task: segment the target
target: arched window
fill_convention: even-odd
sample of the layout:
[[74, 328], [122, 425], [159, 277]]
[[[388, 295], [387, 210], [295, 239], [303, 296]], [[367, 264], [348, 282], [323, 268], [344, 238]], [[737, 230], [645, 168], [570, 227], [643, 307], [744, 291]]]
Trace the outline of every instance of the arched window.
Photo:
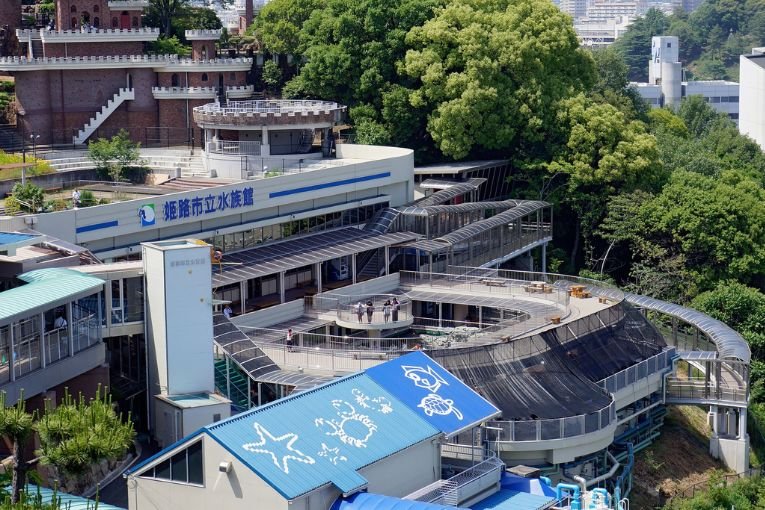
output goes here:
[[171, 77], [171, 86], [174, 87], [178, 87], [179, 85], [179, 78], [178, 74], [173, 74]]
[[71, 20], [71, 27], [72, 29], [76, 29], [77, 27], [77, 19], [76, 17], [72, 17]]
[[202, 46], [201, 56], [202, 60], [206, 60], [207, 58], [207, 46], [205, 45]]
[[138, 17], [134, 16], [132, 19], [132, 25], [134, 28], [138, 28], [139, 24], [139, 20]]
[[100, 12], [100, 8], [97, 4], [93, 6], [93, 12], [96, 13]]
[[116, 28], [115, 29], [119, 27], [119, 21], [117, 17], [113, 17], [112, 20], [112, 28]]
[[202, 82], [207, 82], [208, 80], [208, 75], [205, 73], [203, 73], [201, 79]]
[[76, 5], [72, 5], [70, 9], [70, 12], [75, 13], [77, 12], [77, 8]]
[[98, 16], [94, 17], [93, 24], [94, 28], [100, 28], [100, 20]]

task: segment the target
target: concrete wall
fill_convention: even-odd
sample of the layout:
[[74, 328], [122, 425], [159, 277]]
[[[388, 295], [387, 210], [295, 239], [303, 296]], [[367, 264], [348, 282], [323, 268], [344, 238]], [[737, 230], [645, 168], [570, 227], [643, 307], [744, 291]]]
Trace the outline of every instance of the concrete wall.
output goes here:
[[369, 280], [359, 283], [343, 287], [343, 288], [318, 294], [319, 297], [328, 297], [340, 295], [349, 296], [369, 296], [379, 294], [385, 294], [393, 292], [399, 287], [400, 277], [399, 273], [392, 274]]
[[[37, 215], [36, 229], [74, 243], [83, 245], [94, 251], [102, 251], [152, 240], [184, 236], [208, 230], [245, 224], [273, 214], [288, 214], [302, 203], [313, 209], [312, 202], [326, 200], [331, 203], [340, 203], [388, 194], [392, 207], [412, 201], [414, 191], [412, 150], [386, 147], [356, 146], [340, 151], [351, 158], [363, 160], [357, 163], [302, 173], [230, 184], [212, 189], [205, 189], [67, 211]], [[250, 187], [253, 192], [253, 205], [214, 211], [210, 213], [166, 220], [163, 215], [165, 204], [187, 199], [212, 197], [216, 200], [221, 193], [241, 192]], [[155, 224], [143, 226], [138, 213], [141, 206], [154, 205], [156, 216]], [[332, 184], [369, 176], [377, 176], [389, 171], [391, 175], [339, 185]], [[322, 186], [316, 189], [305, 189], [312, 186]]]
[[304, 311], [304, 299], [298, 299], [282, 304], [273, 306], [263, 310], [259, 310], [232, 318], [231, 322], [238, 326], [266, 328], [276, 324], [298, 318], [302, 316]]
[[[81, 180], [96, 180], [98, 176], [96, 170], [74, 170], [62, 172], [57, 172], [49, 174], [36, 176], [26, 176], [27, 182], [30, 182], [44, 189], [59, 188], [71, 183]], [[20, 181], [15, 180], [0, 180], [0, 196], [7, 195], [12, 190], [14, 184]]]
[[740, 88], [739, 119], [739, 131], [743, 134], [748, 136], [758, 143], [763, 150], [765, 150], [765, 55], [741, 55], [740, 60]]

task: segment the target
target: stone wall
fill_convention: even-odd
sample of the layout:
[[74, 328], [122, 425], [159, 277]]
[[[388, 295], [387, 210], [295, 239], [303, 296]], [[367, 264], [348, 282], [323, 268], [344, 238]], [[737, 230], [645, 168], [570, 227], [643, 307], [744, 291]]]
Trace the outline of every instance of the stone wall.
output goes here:
[[143, 53], [143, 43], [139, 41], [117, 42], [94, 42], [90, 43], [48, 43], [44, 45], [44, 57], [99, 56], [132, 55], [139, 55]]

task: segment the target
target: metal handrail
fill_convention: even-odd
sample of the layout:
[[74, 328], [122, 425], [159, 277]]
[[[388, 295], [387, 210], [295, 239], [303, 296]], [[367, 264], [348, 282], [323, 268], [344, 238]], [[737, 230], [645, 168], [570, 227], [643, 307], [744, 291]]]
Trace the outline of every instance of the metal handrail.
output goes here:
[[[613, 393], [643, 378], [658, 372], [664, 371], [672, 366], [672, 359], [676, 353], [675, 347], [670, 347], [657, 354], [646, 359], [635, 365], [629, 367], [613, 374], [597, 382], [597, 384], [607, 391]], [[653, 369], [649, 368], [653, 365]]]

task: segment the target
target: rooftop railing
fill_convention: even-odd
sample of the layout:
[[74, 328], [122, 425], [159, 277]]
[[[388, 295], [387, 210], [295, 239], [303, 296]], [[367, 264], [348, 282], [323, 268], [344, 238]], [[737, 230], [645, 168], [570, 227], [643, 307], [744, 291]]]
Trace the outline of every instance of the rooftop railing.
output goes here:
[[194, 108], [195, 112], [208, 115], [221, 115], [225, 116], [253, 114], [275, 115], [314, 114], [327, 114], [346, 109], [334, 102], [311, 100], [253, 100], [251, 101], [230, 101], [224, 106], [217, 104], [202, 105]]
[[598, 382], [601, 387], [610, 393], [614, 393], [638, 381], [655, 373], [666, 371], [672, 367], [672, 360], [676, 354], [676, 348], [670, 347], [655, 355], [610, 376]]

